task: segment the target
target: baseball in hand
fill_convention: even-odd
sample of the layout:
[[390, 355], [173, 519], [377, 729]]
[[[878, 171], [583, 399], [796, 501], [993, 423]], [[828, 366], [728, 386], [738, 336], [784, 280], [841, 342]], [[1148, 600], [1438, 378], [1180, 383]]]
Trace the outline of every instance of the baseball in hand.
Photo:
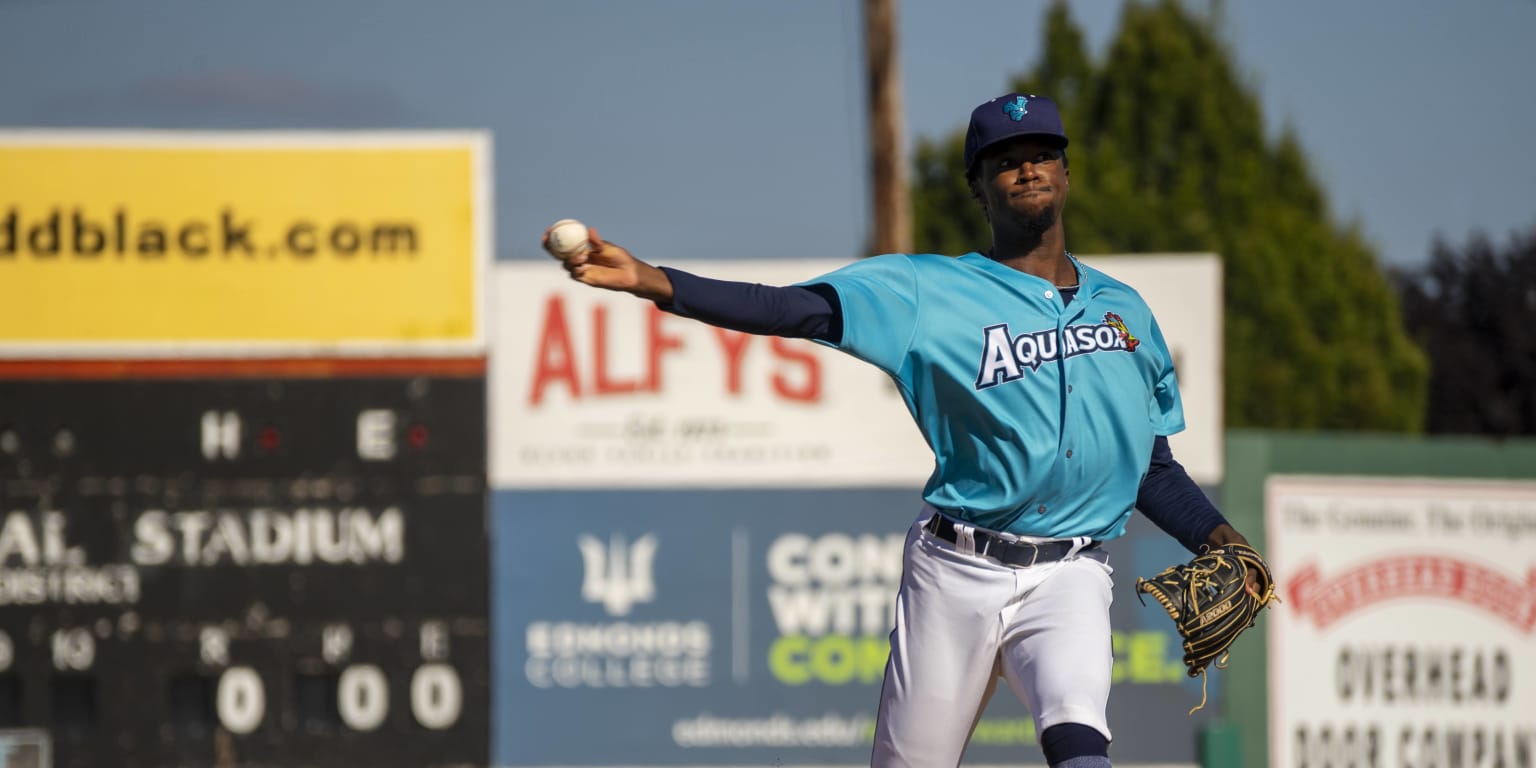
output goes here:
[[558, 259], [579, 264], [585, 261], [586, 254], [590, 249], [587, 226], [574, 219], [562, 219], [551, 226], [548, 233], [548, 250]]

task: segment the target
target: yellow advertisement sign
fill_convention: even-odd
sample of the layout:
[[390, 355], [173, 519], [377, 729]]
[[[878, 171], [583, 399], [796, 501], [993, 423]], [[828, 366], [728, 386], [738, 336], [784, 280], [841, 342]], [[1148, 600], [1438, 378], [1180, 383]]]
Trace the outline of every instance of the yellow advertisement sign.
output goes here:
[[430, 354], [478, 351], [484, 343], [481, 277], [490, 257], [489, 138], [478, 133], [309, 133], [58, 132], [0, 131], [0, 357], [68, 357], [110, 355], [127, 351], [225, 355], [255, 352], [286, 354]]

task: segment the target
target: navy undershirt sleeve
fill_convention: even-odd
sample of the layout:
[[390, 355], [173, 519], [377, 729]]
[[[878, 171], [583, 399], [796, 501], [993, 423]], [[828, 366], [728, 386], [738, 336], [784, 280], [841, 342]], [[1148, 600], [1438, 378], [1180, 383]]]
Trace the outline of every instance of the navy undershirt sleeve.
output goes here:
[[1148, 471], [1139, 488], [1137, 506], [1146, 517], [1193, 553], [1200, 553], [1212, 531], [1218, 526], [1228, 521], [1216, 508], [1173, 456], [1166, 437], [1158, 436], [1155, 440]]
[[669, 267], [659, 267], [670, 279], [673, 290], [672, 302], [657, 304], [662, 310], [720, 327], [754, 334], [816, 339], [836, 344], [842, 340], [842, 312], [835, 288], [825, 284], [777, 287], [753, 283], [726, 281], [702, 277]]

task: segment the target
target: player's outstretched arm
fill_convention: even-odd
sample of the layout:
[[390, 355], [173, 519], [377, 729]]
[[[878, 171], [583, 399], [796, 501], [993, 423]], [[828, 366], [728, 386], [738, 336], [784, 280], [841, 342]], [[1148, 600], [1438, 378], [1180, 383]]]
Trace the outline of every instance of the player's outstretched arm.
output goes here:
[[594, 287], [623, 292], [663, 304], [670, 303], [673, 297], [672, 285], [665, 272], [636, 258], [624, 248], [602, 240], [595, 228], [588, 228], [588, 249], [565, 254], [555, 251], [550, 240], [551, 227], [545, 231], [541, 241], [542, 247], [560, 261], [574, 280]]
[[672, 268], [658, 268], [637, 259], [625, 249], [600, 239], [595, 231], [573, 220], [564, 220], [545, 230], [541, 247], [561, 261], [572, 278], [587, 285], [629, 293], [652, 301], [665, 311], [722, 328], [763, 335], [816, 339], [836, 344], [842, 339], [841, 306], [835, 290], [828, 285], [802, 286], [772, 286], [707, 278]]

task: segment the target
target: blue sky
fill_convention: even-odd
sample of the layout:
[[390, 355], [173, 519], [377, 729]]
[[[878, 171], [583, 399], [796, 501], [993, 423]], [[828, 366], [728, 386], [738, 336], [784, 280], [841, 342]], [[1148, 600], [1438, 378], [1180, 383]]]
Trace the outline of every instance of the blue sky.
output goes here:
[[[495, 143], [497, 257], [543, 258], [536, 241], [545, 224], [564, 216], [580, 217], [648, 259], [855, 257], [869, 232], [860, 10], [856, 0], [337, 0], [220, 4], [194, 0], [3, 0], [0, 8], [0, 126], [211, 128], [469, 128], [491, 130]], [[1227, 0], [1225, 28], [1240, 71], [1258, 92], [1273, 130], [1287, 124], [1297, 133], [1340, 221], [1357, 220], [1387, 265], [1422, 264], [1435, 234], [1459, 244], [1476, 230], [1499, 240], [1536, 225], [1536, 105], [1529, 79], [1536, 70], [1536, 0], [1393, 0], [1386, 2]], [[1038, 56], [1044, 3], [1024, 0], [899, 0], [908, 139], [960, 130], [973, 105], [996, 95]], [[1071, 7], [1098, 54], [1119, 22], [1120, 0], [1085, 0]]]

